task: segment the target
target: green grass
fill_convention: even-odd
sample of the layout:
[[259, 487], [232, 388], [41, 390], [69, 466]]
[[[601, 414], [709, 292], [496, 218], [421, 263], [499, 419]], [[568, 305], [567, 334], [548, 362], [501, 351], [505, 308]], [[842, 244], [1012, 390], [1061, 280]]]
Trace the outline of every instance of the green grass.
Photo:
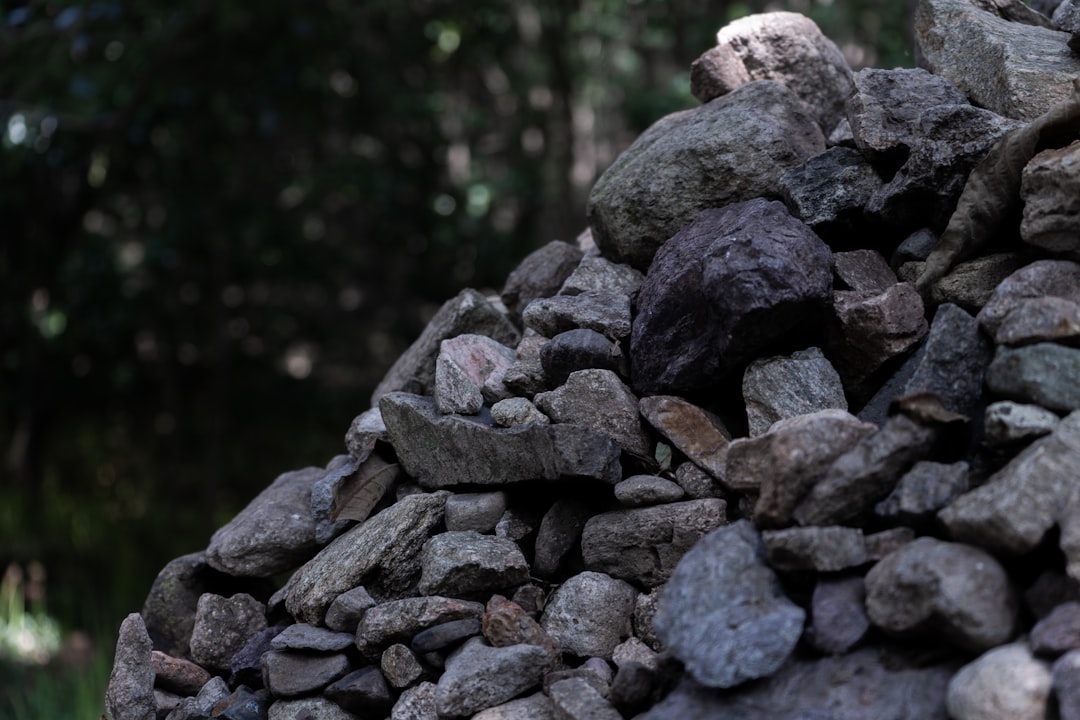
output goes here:
[[9, 663], [0, 668], [0, 698], [6, 698], [6, 702], [0, 703], [0, 720], [99, 720], [103, 712], [105, 691], [112, 661], [110, 652], [97, 652], [94, 660], [89, 666], [73, 667], [56, 662], [40, 667], [14, 666]]

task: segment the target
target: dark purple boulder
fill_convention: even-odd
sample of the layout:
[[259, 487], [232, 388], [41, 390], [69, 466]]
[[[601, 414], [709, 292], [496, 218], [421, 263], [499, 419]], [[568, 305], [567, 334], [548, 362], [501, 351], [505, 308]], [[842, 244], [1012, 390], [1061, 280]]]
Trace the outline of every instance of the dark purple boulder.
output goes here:
[[831, 296], [831, 253], [823, 241], [803, 223], [790, 215], [782, 203], [761, 198], [701, 212], [694, 221], [666, 242], [657, 253], [639, 296], [639, 312], [633, 323], [630, 353], [634, 388], [641, 394], [693, 391], [715, 385], [723, 376], [816, 318]]

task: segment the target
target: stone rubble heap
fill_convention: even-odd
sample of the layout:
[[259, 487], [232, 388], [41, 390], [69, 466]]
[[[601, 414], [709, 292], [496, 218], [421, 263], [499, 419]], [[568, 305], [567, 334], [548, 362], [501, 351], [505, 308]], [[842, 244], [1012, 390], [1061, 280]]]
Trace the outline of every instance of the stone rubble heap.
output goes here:
[[702, 106], [659, 120], [619, 157], [592, 190], [589, 234], [538, 248], [509, 276], [499, 298], [466, 289], [445, 304], [388, 374], [327, 467], [284, 473], [212, 537], [206, 550], [172, 560], [161, 572], [141, 609], [123, 622], [106, 703], [110, 720], [544, 718], [993, 719], [1080, 718], [1080, 206], [1080, 142], [1043, 149], [1023, 172], [1023, 216], [921, 297], [911, 284], [953, 210], [968, 174], [996, 140], [1067, 96], [1080, 67], [1067, 33], [1004, 0], [922, 0], [916, 18], [923, 69], [852, 71], [836, 47], [803, 15], [770, 12], [733, 22], [690, 70]]

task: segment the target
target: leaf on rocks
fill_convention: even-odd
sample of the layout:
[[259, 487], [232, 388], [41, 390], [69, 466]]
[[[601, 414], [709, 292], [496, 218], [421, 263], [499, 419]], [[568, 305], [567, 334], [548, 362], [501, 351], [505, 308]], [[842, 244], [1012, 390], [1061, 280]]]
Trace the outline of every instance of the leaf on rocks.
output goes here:
[[664, 443], [656, 443], [655, 459], [659, 464], [661, 471], [665, 471], [670, 469], [672, 460], [672, 448]]
[[400, 470], [400, 464], [387, 462], [376, 454], [372, 454], [357, 470], [355, 474], [342, 483], [335, 498], [334, 506], [330, 519], [334, 522], [343, 519], [361, 522], [367, 519], [374, 507], [396, 480]]

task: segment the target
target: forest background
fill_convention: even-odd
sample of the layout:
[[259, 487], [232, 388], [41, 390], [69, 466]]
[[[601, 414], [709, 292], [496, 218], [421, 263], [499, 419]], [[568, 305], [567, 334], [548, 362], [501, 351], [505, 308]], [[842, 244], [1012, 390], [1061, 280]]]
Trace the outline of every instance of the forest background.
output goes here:
[[647, 126], [666, 113], [693, 106], [688, 69], [727, 21], [754, 12], [783, 9], [808, 14], [857, 67], [911, 66], [911, 0], [789, 0], [785, 2], [698, 0], [330, 0], [290, 3], [29, 0], [0, 3], [0, 550], [0, 717], [95, 717], [119, 620], [139, 608], [156, 573], [169, 559], [204, 548], [211, 534], [281, 472], [325, 463], [344, 450], [343, 435], [392, 361], [408, 346], [440, 304], [466, 286], [495, 291], [522, 256], [552, 239], [573, 240], [585, 226], [586, 194], [603, 169]]

